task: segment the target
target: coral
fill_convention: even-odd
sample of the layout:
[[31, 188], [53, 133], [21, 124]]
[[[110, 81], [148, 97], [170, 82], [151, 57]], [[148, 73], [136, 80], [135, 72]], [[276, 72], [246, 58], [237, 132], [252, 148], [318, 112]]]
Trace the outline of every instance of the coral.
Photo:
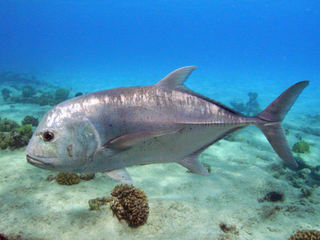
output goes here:
[[32, 126], [31, 124], [27, 124], [25, 125], [24, 125], [16, 129], [20, 134], [28, 138], [29, 139], [31, 138], [33, 133], [32, 130]]
[[311, 196], [312, 196], [313, 192], [314, 189], [310, 189], [305, 187], [300, 189], [303, 197], [307, 198]]
[[95, 174], [93, 173], [85, 174], [81, 173], [83, 174], [80, 174], [80, 179], [83, 180], [88, 181], [94, 178], [95, 176]]
[[290, 134], [290, 130], [287, 128], [285, 128], [284, 131], [285, 131], [285, 135], [288, 136]]
[[56, 177], [56, 180], [59, 184], [64, 185], [70, 185], [77, 184], [81, 181], [80, 180], [79, 176], [75, 173], [60, 172]]
[[294, 235], [290, 236], [289, 240], [320, 240], [320, 231], [314, 230], [298, 230]]
[[251, 116], [255, 116], [256, 115], [260, 112], [260, 108], [259, 104], [257, 100], [258, 94], [254, 92], [249, 92], [248, 94], [249, 100], [246, 104], [246, 109], [247, 115]]
[[9, 238], [5, 235], [1, 233], [0, 234], [0, 240], [14, 240], [10, 238]]
[[10, 98], [11, 91], [9, 89], [5, 88], [3, 88], [1, 92], [2, 94], [3, 100], [6, 101]]
[[[298, 168], [294, 170], [289, 171], [283, 168], [281, 164], [277, 164], [273, 165], [272, 171], [276, 172], [273, 176], [280, 179], [287, 181], [295, 188], [311, 188], [311, 191], [313, 191], [312, 187], [316, 187], [320, 185], [320, 165], [318, 166], [312, 167], [314, 166], [308, 165], [301, 157], [297, 157], [295, 158], [298, 164]], [[306, 197], [310, 194], [308, 190], [308, 189], [302, 191], [302, 196]]]
[[111, 194], [113, 196], [112, 201], [110, 206], [113, 212], [117, 217], [120, 220], [124, 219], [130, 227], [137, 227], [146, 223], [148, 216], [149, 212], [149, 208], [147, 198], [144, 192], [140, 189], [133, 187], [135, 186], [124, 184], [126, 185], [117, 185], [113, 190]]
[[299, 141], [302, 141], [302, 135], [300, 133], [296, 133], [295, 136]]
[[4, 235], [0, 233], [0, 240], [8, 240], [8, 238]]
[[69, 90], [64, 88], [59, 88], [54, 91], [56, 92], [46, 92], [39, 90], [36, 88], [32, 86], [28, 85], [23, 86], [21, 89], [17, 86], [11, 86], [17, 89], [17, 91], [21, 92], [21, 95], [17, 96], [10, 96], [9, 90], [3, 89], [2, 92], [3, 97], [7, 99], [10, 97], [10, 102], [15, 103], [34, 104], [38, 104], [42, 106], [48, 105], [52, 106], [57, 104], [63, 101], [68, 99], [69, 94]]
[[234, 101], [230, 102], [230, 104], [233, 108], [233, 109], [239, 112], [245, 113], [246, 112], [246, 108], [244, 103], [243, 102], [239, 102]]
[[36, 103], [37, 103], [41, 106], [50, 105], [54, 105], [55, 103], [54, 96], [52, 94], [48, 93], [44, 93], [42, 94], [37, 98]]
[[225, 223], [220, 223], [219, 226], [221, 230], [225, 233], [229, 232], [233, 232], [235, 233], [237, 232], [236, 227], [237, 226], [232, 225], [228, 225]]
[[253, 116], [257, 115], [260, 111], [260, 107], [258, 101], [257, 102], [258, 94], [254, 92], [249, 92], [248, 95], [249, 99], [247, 103], [239, 102], [234, 101], [230, 102], [231, 106], [237, 111], [241, 112], [249, 116]]
[[301, 142], [297, 142], [293, 145], [292, 150], [293, 152], [298, 153], [309, 153], [310, 151], [310, 146], [307, 142], [303, 141], [299, 141]]
[[211, 166], [210, 165], [206, 163], [202, 163], [203, 166], [207, 169], [208, 173], [211, 173]]
[[50, 182], [56, 179], [56, 176], [55, 176], [51, 174], [47, 176], [46, 181], [49, 181]]
[[283, 201], [284, 199], [284, 195], [281, 193], [273, 191], [269, 192], [261, 199], [258, 201], [261, 202], [265, 201], [274, 202]]
[[22, 97], [25, 98], [29, 98], [33, 97], [36, 92], [34, 88], [31, 86], [25, 86], [23, 87], [22, 88]]
[[28, 115], [23, 119], [22, 124], [22, 125], [31, 124], [33, 126], [37, 126], [39, 124], [39, 120], [36, 118], [32, 116]]
[[320, 181], [320, 165], [319, 165], [315, 167], [314, 167], [311, 172], [311, 176], [316, 180]]
[[295, 173], [296, 177], [302, 179], [307, 179], [311, 172], [311, 170], [307, 168], [303, 168], [305, 169], [297, 170]]
[[14, 129], [20, 126], [19, 125], [17, 122], [16, 122], [12, 120], [6, 119], [6, 118], [2, 120], [0, 120], [0, 132], [9, 132]]
[[38, 80], [35, 76], [28, 74], [22, 73], [6, 72], [2, 72], [4, 73], [0, 73], [0, 78], [2, 82], [13, 83], [24, 83], [31, 84], [29, 83], [36, 84], [44, 84]]
[[306, 115], [306, 116], [311, 123], [319, 123], [320, 121], [320, 114], [316, 114], [312, 115], [313, 114], [310, 114]]
[[54, 98], [55, 97], [56, 104], [57, 104], [64, 101], [68, 99], [69, 94], [69, 90], [64, 88], [60, 88], [56, 90], [55, 94]]
[[27, 145], [32, 135], [32, 125], [30, 124], [28, 124], [13, 130], [10, 133], [8, 141], [8, 145], [11, 150], [13, 150]]
[[11, 87], [18, 91], [21, 91], [21, 87], [19, 85], [15, 84], [11, 84], [10, 87]]
[[[22, 147], [27, 145], [32, 135], [32, 125], [30, 124], [25, 125], [20, 127], [16, 122], [14, 125], [15, 128], [8, 133], [0, 133], [0, 147], [1, 149], [5, 149], [9, 147], [12, 150]], [[8, 130], [12, 128], [12, 127], [13, 126], [9, 127], [8, 126], [3, 129]], [[10, 121], [12, 120], [5, 119], [3, 120]]]
[[3, 133], [0, 133], [0, 147], [3, 151], [5, 149], [9, 146], [8, 143], [9, 145], [8, 140], [8, 136]]
[[18, 235], [14, 237], [13, 238], [5, 235], [6, 234], [0, 233], [0, 240], [23, 240], [21, 236], [22, 235]]
[[264, 220], [271, 218], [277, 214], [281, 209], [281, 207], [279, 206], [268, 206], [266, 205], [261, 208], [261, 212], [259, 214], [261, 218], [262, 219], [266, 219]]
[[10, 98], [11, 102], [16, 103], [22, 103], [23, 102], [21, 97], [17, 96], [13, 96]]
[[103, 197], [101, 198], [97, 198], [89, 200], [88, 203], [91, 211], [92, 210], [100, 210], [101, 207], [107, 204], [107, 202], [108, 202], [112, 201], [112, 198]]
[[298, 165], [298, 169], [296, 170], [300, 170], [306, 168], [311, 169], [311, 166], [308, 165], [301, 156], [297, 156], [296, 158], [295, 156], [295, 159]]

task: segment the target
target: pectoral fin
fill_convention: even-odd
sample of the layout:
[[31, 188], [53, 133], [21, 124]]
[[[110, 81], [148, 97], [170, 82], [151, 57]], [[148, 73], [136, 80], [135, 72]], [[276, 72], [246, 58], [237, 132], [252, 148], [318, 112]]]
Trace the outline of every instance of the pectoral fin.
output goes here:
[[125, 184], [132, 184], [133, 182], [128, 172], [124, 168], [122, 169], [118, 169], [106, 172], [107, 175], [111, 178]]
[[139, 132], [128, 134], [122, 135], [111, 140], [107, 142], [104, 146], [111, 149], [118, 150], [124, 150], [144, 141], [146, 141], [150, 139], [162, 136], [169, 134], [173, 134], [179, 131], [179, 129], [173, 129], [175, 130], [169, 129], [171, 130], [166, 130], [143, 132]]

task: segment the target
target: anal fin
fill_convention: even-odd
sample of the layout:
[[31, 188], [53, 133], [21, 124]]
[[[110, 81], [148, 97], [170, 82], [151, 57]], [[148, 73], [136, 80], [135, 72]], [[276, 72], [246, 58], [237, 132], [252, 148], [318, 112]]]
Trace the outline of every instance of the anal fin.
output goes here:
[[198, 175], [208, 176], [209, 174], [209, 173], [205, 167], [201, 164], [199, 160], [199, 156], [202, 151], [200, 151], [191, 154], [187, 156], [180, 161], [178, 163], [185, 167], [186, 168], [193, 173], [200, 174]]
[[122, 169], [118, 169], [106, 172], [107, 175], [111, 178], [125, 184], [132, 184], [133, 182], [128, 172], [124, 168]]

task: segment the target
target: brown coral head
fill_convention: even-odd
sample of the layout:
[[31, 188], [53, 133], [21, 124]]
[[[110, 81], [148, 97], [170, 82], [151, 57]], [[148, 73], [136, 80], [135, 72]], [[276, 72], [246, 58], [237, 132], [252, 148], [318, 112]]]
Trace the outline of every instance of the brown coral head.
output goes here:
[[320, 240], [320, 231], [314, 230], [299, 230], [293, 235], [288, 239], [290, 240]]
[[56, 180], [59, 184], [64, 185], [70, 185], [77, 184], [81, 181], [80, 180], [79, 176], [75, 173], [60, 172], [56, 177]]
[[110, 206], [114, 214], [120, 220], [124, 219], [130, 227], [137, 227], [142, 225], [146, 223], [149, 213], [149, 208], [147, 198], [143, 191], [131, 185], [124, 184], [126, 185], [117, 185], [113, 190], [111, 194], [113, 196], [113, 200]]

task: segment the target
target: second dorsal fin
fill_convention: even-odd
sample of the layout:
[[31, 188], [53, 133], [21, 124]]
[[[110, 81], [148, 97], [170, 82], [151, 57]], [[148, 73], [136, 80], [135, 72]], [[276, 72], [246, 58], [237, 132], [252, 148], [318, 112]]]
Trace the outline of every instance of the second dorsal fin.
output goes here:
[[190, 75], [197, 67], [195, 66], [188, 66], [177, 69], [170, 73], [164, 78], [155, 85], [157, 86], [169, 88], [185, 88], [184, 85], [184, 83], [186, 80]]

